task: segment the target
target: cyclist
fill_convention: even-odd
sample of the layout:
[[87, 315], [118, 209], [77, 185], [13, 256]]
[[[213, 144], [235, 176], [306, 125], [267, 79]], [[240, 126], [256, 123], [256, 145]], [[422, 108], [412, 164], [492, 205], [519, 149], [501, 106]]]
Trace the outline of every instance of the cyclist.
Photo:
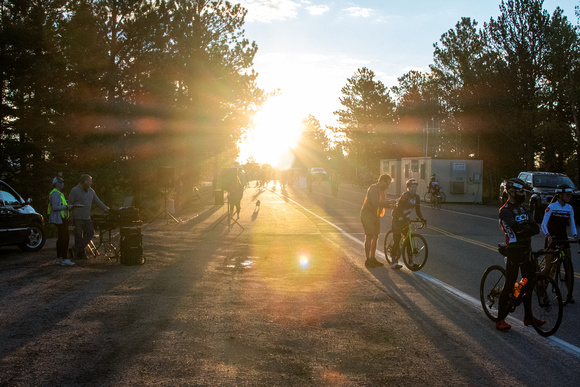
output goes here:
[[436, 178], [436, 174], [434, 172], [431, 177], [431, 179], [428, 186], [428, 192], [434, 194], [434, 195], [438, 194], [441, 188]]
[[[566, 185], [560, 185], [556, 188], [554, 198], [547, 208], [540, 228], [546, 237], [545, 244], [545, 248], [555, 248], [553, 240], [565, 241], [568, 240], [567, 227], [570, 226], [571, 233], [573, 234], [573, 239], [578, 240], [577, 232], [575, 224], [574, 211], [572, 207], [569, 203], [572, 196], [573, 189]], [[570, 281], [573, 286], [574, 275], [571, 257], [570, 245], [567, 241], [563, 243], [557, 243], [564, 248], [565, 257], [564, 260], [564, 266], [566, 274], [566, 281]], [[549, 275], [552, 265], [552, 257], [547, 255], [545, 261], [546, 264], [542, 274]], [[573, 304], [574, 300], [571, 293], [568, 292], [567, 303]]]
[[[507, 250], [505, 277], [505, 283], [499, 300], [498, 311], [498, 320], [495, 328], [500, 331], [506, 332], [512, 327], [504, 320], [509, 313], [508, 306], [508, 300], [513, 290], [513, 284], [517, 281], [518, 272], [521, 268], [522, 277], [531, 278], [535, 273], [535, 266], [530, 259], [531, 247], [531, 237], [539, 233], [539, 228], [529, 213], [522, 205], [525, 200], [524, 188], [525, 184], [521, 179], [513, 178], [506, 181], [506, 189], [508, 193], [508, 199], [499, 211], [499, 221], [500, 227], [505, 234]], [[525, 326], [532, 324], [531, 297], [531, 291], [523, 299], [525, 312], [523, 321]], [[538, 326], [546, 323], [536, 319]]]
[[420, 210], [420, 198], [417, 193], [418, 181], [412, 178], [406, 181], [407, 190], [397, 199], [395, 207], [392, 213], [393, 248], [392, 252], [394, 261], [392, 265], [392, 269], [399, 269], [403, 266], [399, 262], [400, 253], [399, 248], [402, 233], [408, 225], [409, 223], [412, 210], [415, 209], [417, 216], [421, 221], [425, 222]]
[[366, 259], [365, 266], [370, 268], [384, 266], [375, 257], [380, 230], [380, 218], [384, 216], [386, 207], [390, 204], [387, 200], [387, 189], [393, 179], [388, 174], [384, 174], [379, 177], [377, 183], [369, 185], [360, 213], [360, 218], [364, 228], [365, 236], [364, 246]]

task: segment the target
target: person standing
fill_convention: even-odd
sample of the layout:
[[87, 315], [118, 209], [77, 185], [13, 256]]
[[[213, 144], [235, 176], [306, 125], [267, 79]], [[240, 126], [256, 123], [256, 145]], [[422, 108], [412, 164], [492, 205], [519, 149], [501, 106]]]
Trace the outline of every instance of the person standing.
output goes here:
[[74, 262], [67, 258], [68, 247], [70, 239], [68, 227], [68, 219], [72, 205], [68, 204], [62, 191], [64, 187], [64, 179], [61, 177], [55, 177], [52, 182], [53, 184], [53, 189], [49, 195], [48, 211], [49, 219], [49, 223], [55, 224], [57, 231], [57, 240], [56, 245], [57, 255], [56, 264], [64, 266], [73, 266]]
[[83, 259], [86, 259], [85, 249], [94, 236], [94, 228], [91, 217], [91, 212], [93, 201], [104, 211], [110, 210], [98, 197], [96, 193], [92, 188], [92, 177], [87, 174], [82, 174], [79, 182], [70, 192], [68, 200], [73, 207], [72, 213], [73, 219], [75, 240], [73, 250], [73, 256]]
[[[499, 211], [499, 220], [500, 228], [504, 231], [507, 247], [505, 278], [504, 286], [500, 295], [498, 307], [498, 319], [496, 323], [496, 329], [505, 333], [512, 327], [504, 320], [509, 313], [508, 298], [514, 289], [513, 285], [516, 281], [520, 269], [523, 278], [531, 278], [535, 272], [535, 265], [530, 258], [531, 250], [531, 237], [539, 233], [541, 229], [532, 219], [529, 213], [522, 205], [525, 200], [524, 188], [525, 184], [521, 179], [513, 178], [506, 181], [506, 188], [509, 198]], [[546, 322], [535, 319], [532, 314], [531, 305], [531, 291], [523, 297], [524, 310], [524, 326], [532, 325], [532, 319], [536, 320], [536, 325], [542, 325]]]
[[377, 183], [371, 184], [368, 189], [360, 213], [360, 218], [364, 228], [365, 236], [364, 246], [365, 248], [365, 266], [373, 268], [383, 266], [375, 257], [380, 231], [380, 219], [384, 216], [386, 207], [388, 206], [387, 197], [387, 189], [393, 179], [388, 174], [384, 174], [379, 177]]
[[[567, 185], [559, 185], [555, 191], [555, 197], [546, 209], [543, 220], [540, 227], [545, 236], [545, 249], [553, 249], [558, 245], [562, 246], [564, 250], [564, 259], [563, 263], [565, 271], [565, 284], [569, 290], [567, 294], [567, 298], [564, 302], [571, 305], [575, 302], [571, 291], [574, 284], [574, 273], [571, 254], [570, 245], [568, 238], [567, 228], [570, 227], [573, 239], [578, 242], [578, 238], [574, 215], [574, 209], [569, 203], [572, 197], [573, 189]], [[553, 254], [545, 254], [545, 266], [541, 274], [549, 275], [552, 267]]]

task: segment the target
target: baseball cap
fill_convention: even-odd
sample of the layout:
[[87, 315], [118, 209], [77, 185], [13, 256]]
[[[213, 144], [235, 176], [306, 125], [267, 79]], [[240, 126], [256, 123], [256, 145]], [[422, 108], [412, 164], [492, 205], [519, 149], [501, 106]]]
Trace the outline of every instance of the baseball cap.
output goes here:
[[61, 177], [55, 177], [52, 182], [52, 184], [60, 183], [64, 183], [64, 179]]

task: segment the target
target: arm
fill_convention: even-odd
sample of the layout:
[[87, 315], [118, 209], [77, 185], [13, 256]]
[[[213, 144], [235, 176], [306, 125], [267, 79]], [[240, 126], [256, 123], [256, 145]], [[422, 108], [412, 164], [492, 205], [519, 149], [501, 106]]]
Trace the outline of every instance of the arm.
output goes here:
[[550, 237], [549, 231], [548, 228], [548, 222], [550, 217], [552, 213], [552, 207], [549, 205], [547, 208], [542, 222], [540, 228], [542, 232], [546, 237]]
[[91, 188], [93, 196], [93, 198], [97, 205], [104, 211], [108, 211], [109, 209], [109, 207], [104, 204], [99, 198], [94, 190]]
[[62, 205], [60, 194], [56, 192], [55, 192], [50, 195], [50, 202], [52, 211], [61, 211], [63, 210], [72, 208], [72, 206], [68, 205]]
[[415, 210], [417, 215], [419, 219], [425, 221], [425, 220], [422, 215], [420, 208], [420, 199], [419, 195], [416, 195], [416, 201]]

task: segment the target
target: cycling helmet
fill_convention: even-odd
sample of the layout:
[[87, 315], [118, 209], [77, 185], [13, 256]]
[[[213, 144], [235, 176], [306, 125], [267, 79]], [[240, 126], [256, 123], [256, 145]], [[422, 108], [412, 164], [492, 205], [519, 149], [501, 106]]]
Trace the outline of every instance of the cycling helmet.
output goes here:
[[406, 186], [409, 187], [411, 185], [418, 185], [418, 181], [416, 179], [412, 178], [408, 180], [407, 179]]
[[518, 178], [512, 178], [506, 181], [506, 190], [515, 189], [517, 190], [526, 188], [525, 187], [525, 183], [520, 179]]
[[555, 194], [564, 193], [572, 193], [573, 191], [573, 189], [567, 185], [563, 184], [564, 185], [558, 185], [555, 191]]

